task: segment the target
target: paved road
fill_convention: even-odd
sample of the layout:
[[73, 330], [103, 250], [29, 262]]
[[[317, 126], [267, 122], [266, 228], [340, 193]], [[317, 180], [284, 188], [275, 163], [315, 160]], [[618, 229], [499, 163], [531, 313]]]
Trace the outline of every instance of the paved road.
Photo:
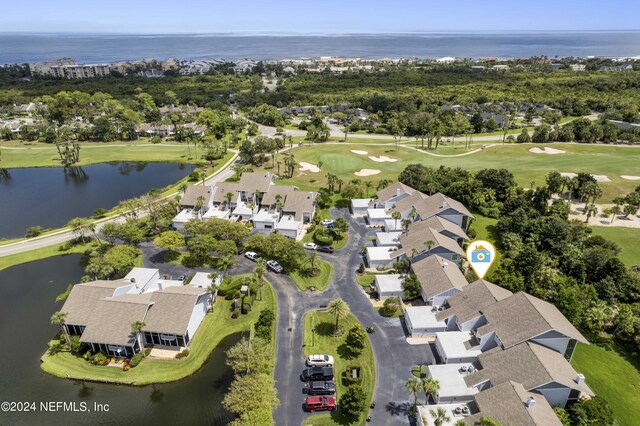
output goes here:
[[[8, 244], [0, 246], [0, 257], [2, 257], [37, 249], [66, 242], [74, 238], [72, 231], [60, 231], [53, 234]], [[212, 184], [216, 182], [220, 182], [225, 180], [232, 176], [234, 172], [229, 167], [236, 161], [237, 155], [230, 160], [225, 168], [221, 169], [213, 176], [206, 180], [206, 184]], [[116, 216], [117, 217], [102, 220], [96, 223], [96, 229], [98, 232], [104, 224], [113, 221], [123, 221], [122, 217]], [[174, 196], [174, 193], [168, 197]]]
[[[374, 396], [377, 406], [371, 412], [372, 424], [389, 425], [406, 425], [410, 423], [406, 413], [409, 406], [409, 396], [402, 385], [410, 376], [410, 368], [419, 363], [428, 364], [433, 363], [433, 355], [428, 345], [413, 346], [406, 343], [405, 336], [400, 320], [384, 318], [374, 310], [366, 294], [355, 281], [355, 272], [360, 262], [359, 248], [367, 242], [367, 230], [364, 225], [355, 221], [344, 210], [332, 209], [333, 216], [344, 216], [350, 223], [352, 230], [348, 244], [334, 255], [319, 253], [322, 258], [332, 263], [334, 267], [334, 276], [327, 289], [320, 293], [302, 293], [286, 275], [269, 274], [268, 279], [273, 283], [278, 299], [276, 380], [281, 406], [273, 412], [278, 425], [299, 426], [308, 415], [301, 410], [304, 399], [299, 374], [304, 367], [303, 344], [303, 321], [305, 312], [326, 305], [332, 298], [341, 297], [349, 304], [351, 311], [365, 328], [372, 324], [376, 331], [369, 335], [374, 354], [377, 375]], [[249, 272], [254, 267], [251, 262], [240, 260], [233, 273]]]

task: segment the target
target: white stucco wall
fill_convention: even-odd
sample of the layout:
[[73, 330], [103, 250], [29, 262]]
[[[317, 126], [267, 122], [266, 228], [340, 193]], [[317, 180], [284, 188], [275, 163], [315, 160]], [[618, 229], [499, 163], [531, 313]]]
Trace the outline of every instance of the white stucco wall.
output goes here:
[[190, 339], [193, 339], [197, 330], [204, 318], [207, 312], [208, 308], [208, 300], [209, 296], [205, 294], [199, 297], [195, 305], [194, 306], [187, 330], [189, 334]]

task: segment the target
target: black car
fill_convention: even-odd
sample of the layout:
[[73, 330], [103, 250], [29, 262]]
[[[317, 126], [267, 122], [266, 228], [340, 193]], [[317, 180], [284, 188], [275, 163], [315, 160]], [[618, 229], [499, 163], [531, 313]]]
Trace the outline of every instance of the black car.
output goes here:
[[283, 272], [283, 268], [277, 261], [273, 260], [269, 260], [266, 264], [268, 268], [269, 269], [276, 273], [281, 273]]
[[301, 379], [306, 382], [311, 381], [322, 381], [333, 380], [334, 376], [334, 371], [332, 367], [313, 367], [303, 370], [301, 375]]
[[336, 390], [336, 384], [332, 381], [309, 381], [306, 385], [308, 395], [331, 395], [335, 394]]
[[330, 246], [318, 246], [316, 250], [319, 252], [329, 253], [333, 253], [334, 251], [334, 249]]

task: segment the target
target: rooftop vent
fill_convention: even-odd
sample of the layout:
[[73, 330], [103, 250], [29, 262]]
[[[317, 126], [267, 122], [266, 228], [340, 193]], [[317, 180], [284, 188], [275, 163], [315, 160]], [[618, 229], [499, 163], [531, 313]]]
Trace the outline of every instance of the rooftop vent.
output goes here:
[[446, 269], [448, 268], [448, 264], [447, 262], [443, 262], [442, 267], [444, 268], [442, 269]]
[[535, 405], [536, 402], [534, 397], [529, 397], [526, 402], [526, 405], [527, 409], [532, 410], [534, 409]]
[[582, 374], [578, 374], [576, 378], [576, 380], [577, 384], [581, 385], [585, 383], [585, 376]]
[[134, 277], [131, 277], [130, 280], [130, 282], [135, 283], [136, 281]]

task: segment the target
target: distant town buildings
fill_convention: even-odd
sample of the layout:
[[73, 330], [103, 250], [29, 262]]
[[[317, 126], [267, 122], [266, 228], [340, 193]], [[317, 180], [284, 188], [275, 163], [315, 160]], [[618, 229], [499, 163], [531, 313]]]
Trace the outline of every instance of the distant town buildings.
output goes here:
[[30, 64], [30, 69], [32, 74], [57, 78], [76, 79], [108, 76], [112, 67], [108, 64], [76, 64], [74, 60], [68, 58], [64, 58], [59, 60]]

